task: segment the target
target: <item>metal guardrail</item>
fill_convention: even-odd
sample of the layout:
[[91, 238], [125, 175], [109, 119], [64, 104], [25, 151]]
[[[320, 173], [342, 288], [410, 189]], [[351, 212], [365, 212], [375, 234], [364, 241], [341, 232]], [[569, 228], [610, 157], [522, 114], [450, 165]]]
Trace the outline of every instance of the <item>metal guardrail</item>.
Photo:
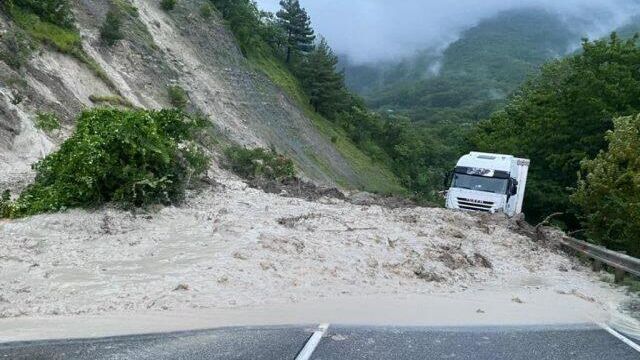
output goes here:
[[602, 265], [605, 264], [615, 269], [615, 281], [618, 283], [623, 281], [626, 273], [632, 274], [636, 276], [640, 277], [640, 259], [636, 258], [607, 249], [603, 247], [591, 244], [580, 240], [565, 236], [559, 241], [562, 245], [585, 255], [594, 260], [593, 265], [594, 271], [599, 271], [602, 269]]

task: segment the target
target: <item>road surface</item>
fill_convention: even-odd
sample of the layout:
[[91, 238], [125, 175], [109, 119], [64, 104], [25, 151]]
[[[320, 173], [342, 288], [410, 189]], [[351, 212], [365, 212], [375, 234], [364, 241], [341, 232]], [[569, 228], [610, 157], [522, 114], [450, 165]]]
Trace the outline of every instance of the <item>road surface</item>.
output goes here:
[[[509, 327], [441, 328], [399, 327], [349, 327], [331, 325], [310, 358], [316, 360], [339, 359], [397, 359], [516, 360], [520, 359], [555, 360], [577, 359], [584, 360], [640, 360], [640, 352], [597, 326]], [[19, 342], [0, 344], [0, 359], [23, 360], [62, 360], [151, 359], [155, 360], [282, 359], [294, 359], [317, 328], [311, 327], [244, 327], [173, 333], [116, 337], [98, 339]]]

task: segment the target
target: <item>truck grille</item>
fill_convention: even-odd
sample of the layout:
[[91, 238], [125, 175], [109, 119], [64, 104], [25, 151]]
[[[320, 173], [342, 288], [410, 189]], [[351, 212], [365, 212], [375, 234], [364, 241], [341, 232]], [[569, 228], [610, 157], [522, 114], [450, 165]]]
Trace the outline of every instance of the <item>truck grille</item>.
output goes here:
[[467, 210], [479, 211], [486, 212], [490, 212], [494, 205], [494, 202], [488, 201], [475, 200], [471, 199], [463, 198], [458, 197], [457, 200], [459, 208]]

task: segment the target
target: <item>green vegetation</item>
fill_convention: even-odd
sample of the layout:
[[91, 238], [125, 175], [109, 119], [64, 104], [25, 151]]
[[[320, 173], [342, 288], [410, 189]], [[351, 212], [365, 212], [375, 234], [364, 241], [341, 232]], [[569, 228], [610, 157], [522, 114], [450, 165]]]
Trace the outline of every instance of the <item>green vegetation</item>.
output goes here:
[[16, 6], [12, 6], [9, 2], [6, 6], [10, 15], [17, 25], [23, 29], [33, 38], [39, 41], [52, 46], [61, 52], [73, 55], [79, 54], [82, 50], [80, 36], [76, 29], [63, 27], [42, 20], [35, 14], [24, 10]]
[[73, 25], [73, 18], [68, 0], [10, 0], [1, 5], [14, 22], [33, 39], [50, 46], [62, 53], [69, 54], [85, 65], [99, 78], [116, 92], [117, 88], [108, 76], [95, 60], [90, 57], [83, 49], [79, 32]]
[[531, 175], [525, 207], [526, 213], [534, 221], [554, 212], [565, 212], [564, 222], [573, 229], [579, 225], [576, 218], [580, 210], [569, 203], [570, 188], [575, 186], [582, 159], [595, 157], [605, 146], [605, 133], [612, 128], [612, 118], [640, 113], [640, 73], [636, 70], [640, 55], [640, 49], [634, 40], [623, 41], [614, 34], [609, 39], [583, 43], [583, 52], [562, 60], [554, 61], [544, 66], [540, 75], [527, 83], [511, 99], [505, 109], [496, 113], [487, 121], [482, 122], [469, 138], [470, 148], [514, 154], [532, 159]]
[[230, 170], [242, 177], [249, 180], [262, 179], [281, 181], [285, 181], [295, 178], [296, 172], [293, 161], [277, 153], [273, 150], [267, 150], [260, 148], [252, 149], [236, 146], [231, 146], [225, 150], [227, 166]]
[[207, 19], [211, 18], [213, 14], [213, 10], [212, 6], [209, 3], [205, 3], [201, 5], [200, 10], [200, 14], [203, 18]]
[[52, 132], [52, 131], [60, 129], [61, 127], [60, 123], [57, 117], [54, 113], [42, 112], [38, 112], [36, 115], [36, 119], [35, 124], [37, 128], [42, 130], [48, 133]]
[[[280, 0], [281, 9], [276, 15], [279, 20], [279, 24], [282, 28], [282, 36], [285, 40], [284, 45], [286, 49], [285, 63], [290, 64], [294, 57], [299, 57], [314, 50], [314, 44], [315, 38], [314, 31], [311, 26], [311, 21], [305, 9], [301, 8], [300, 4], [298, 0]], [[328, 49], [326, 42], [324, 48]]]
[[92, 207], [111, 201], [126, 207], [137, 207], [157, 203], [166, 204], [180, 201], [191, 179], [206, 169], [208, 160], [192, 141], [205, 122], [199, 119], [190, 117], [178, 110], [148, 111], [124, 111], [113, 109], [96, 109], [85, 112], [79, 117], [75, 134], [64, 142], [58, 151], [49, 155], [34, 166], [37, 174], [35, 182], [24, 190], [17, 200], [13, 202], [3, 198], [2, 209], [4, 217], [19, 217], [77, 207]]
[[6, 6], [11, 7], [17, 6], [38, 16], [43, 21], [57, 26], [63, 28], [73, 30], [75, 21], [71, 9], [71, 3], [67, 0], [6, 0]]
[[594, 160], [583, 161], [582, 166], [582, 176], [579, 180], [577, 190], [572, 197], [572, 201], [580, 208], [587, 230], [587, 234], [589, 238], [615, 250], [627, 250], [632, 256], [640, 257], [640, 204], [640, 115], [614, 119], [614, 130], [607, 133], [606, 138], [609, 144], [608, 149], [599, 153]]
[[177, 0], [161, 0], [160, 5], [162, 9], [166, 11], [170, 11], [174, 9], [177, 3]]
[[556, 16], [542, 10], [527, 9], [508, 11], [483, 21], [476, 26], [466, 31], [442, 53], [426, 50], [397, 63], [353, 65], [346, 63], [347, 85], [364, 96], [369, 106], [380, 111], [392, 110], [397, 114], [409, 117], [415, 122], [430, 124], [454, 123], [461, 124], [473, 124], [486, 117], [503, 105], [508, 95], [515, 90], [531, 75], [536, 74], [541, 65], [558, 54], [563, 54], [573, 42], [579, 41], [579, 37], [571, 32], [563, 21]]
[[170, 102], [172, 106], [179, 109], [183, 109], [187, 106], [189, 101], [188, 96], [186, 92], [183, 88], [178, 85], [170, 85], [167, 89]]
[[102, 25], [100, 33], [102, 39], [108, 46], [112, 46], [120, 40], [124, 39], [124, 35], [121, 30], [122, 24], [122, 16], [119, 10], [110, 9], [108, 12]]
[[5, 34], [0, 42], [0, 60], [4, 61], [6, 64], [15, 69], [18, 69], [25, 65], [35, 47], [26, 34], [21, 29], [15, 29]]
[[89, 98], [94, 104], [106, 104], [114, 106], [119, 106], [127, 108], [136, 108], [132, 103], [125, 99], [120, 96], [108, 95], [90, 95]]

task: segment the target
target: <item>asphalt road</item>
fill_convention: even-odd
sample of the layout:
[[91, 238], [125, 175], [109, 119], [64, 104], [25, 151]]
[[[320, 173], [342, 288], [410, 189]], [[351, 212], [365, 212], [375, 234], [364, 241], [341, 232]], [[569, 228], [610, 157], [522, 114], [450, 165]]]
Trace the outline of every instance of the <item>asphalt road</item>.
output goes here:
[[[595, 327], [580, 326], [562, 327], [446, 328], [346, 327], [332, 325], [310, 358], [315, 360], [338, 359], [396, 359], [515, 360], [523, 359], [550, 360], [578, 359], [583, 360], [640, 360], [640, 353], [605, 331]], [[90, 360], [141, 359], [165, 360], [271, 359], [294, 359], [312, 334], [316, 327], [299, 327], [228, 328], [200, 331], [165, 334], [117, 337], [100, 339], [25, 342], [0, 344], [0, 359], [23, 360]]]

